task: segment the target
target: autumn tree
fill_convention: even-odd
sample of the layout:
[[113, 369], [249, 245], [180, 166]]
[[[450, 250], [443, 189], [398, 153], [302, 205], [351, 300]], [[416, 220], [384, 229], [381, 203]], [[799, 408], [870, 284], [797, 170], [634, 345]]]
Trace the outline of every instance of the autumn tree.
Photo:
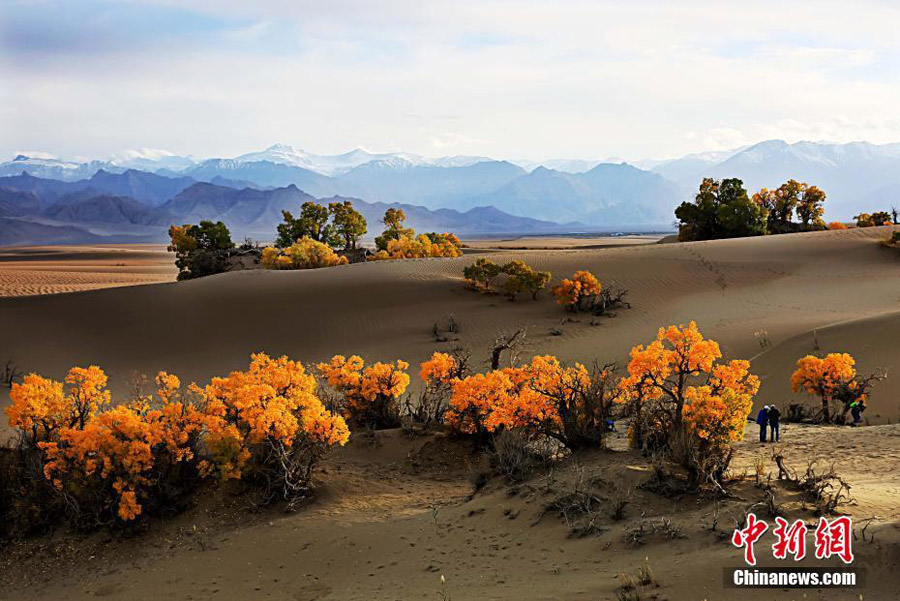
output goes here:
[[385, 250], [380, 250], [367, 260], [373, 261], [420, 258], [454, 258], [462, 255], [460, 240], [454, 234], [446, 233], [439, 234], [435, 233], [415, 235], [413, 230], [407, 230], [413, 234], [408, 235], [404, 234], [398, 238], [388, 240]]
[[407, 413], [414, 421], [427, 427], [436, 424], [442, 423], [449, 406], [449, 400], [452, 393], [454, 383], [469, 376], [469, 353], [462, 349], [456, 349], [450, 353], [434, 352], [430, 359], [422, 363], [419, 375], [425, 386], [418, 403], [415, 407], [408, 406]]
[[598, 279], [588, 271], [582, 270], [576, 272], [572, 279], [564, 279], [552, 289], [552, 293], [556, 297], [558, 304], [564, 305], [569, 311], [589, 310], [602, 290], [602, 286]]
[[740, 179], [725, 179], [720, 181], [704, 177], [694, 201], [682, 203], [676, 210], [676, 217], [679, 221], [679, 240], [686, 241], [761, 235], [766, 233], [766, 209], [763, 203], [749, 199]]
[[283, 222], [277, 226], [277, 237], [275, 243], [277, 247], [282, 248], [288, 247], [298, 240], [305, 237], [330, 246], [336, 246], [340, 243], [336, 237], [333, 226], [329, 224], [330, 215], [329, 208], [312, 201], [306, 201], [301, 206], [301, 211], [299, 217], [294, 217], [292, 213], [286, 210], [282, 210]]
[[375, 238], [376, 246], [378, 250], [388, 251], [388, 243], [392, 240], [398, 240], [403, 237], [412, 238], [416, 235], [413, 229], [404, 227], [406, 216], [404, 210], [397, 208], [389, 208], [382, 219], [385, 229], [381, 235]]
[[824, 214], [824, 204], [826, 196], [825, 192], [815, 186], [811, 185], [803, 184], [803, 189], [797, 204], [796, 211], [803, 230], [818, 230], [825, 229], [825, 224], [822, 218]]
[[467, 285], [472, 288], [489, 292], [494, 292], [493, 286], [495, 281], [502, 273], [502, 267], [487, 258], [478, 258], [472, 265], [465, 267], [463, 272]]
[[334, 239], [342, 241], [344, 250], [355, 250], [360, 240], [367, 232], [367, 224], [363, 215], [354, 208], [352, 202], [346, 200], [342, 202], [335, 202], [329, 203], [329, 211], [333, 220], [333, 229]]
[[892, 215], [885, 211], [879, 211], [871, 214], [863, 213], [853, 217], [857, 223], [857, 227], [873, 227], [886, 225], [890, 225], [892, 222]]
[[537, 356], [528, 364], [518, 367], [511, 367], [473, 375], [455, 382], [447, 416], [451, 429], [459, 433], [470, 435], [483, 442], [489, 441], [491, 435], [504, 431], [520, 431], [527, 439], [552, 439], [571, 450], [601, 446], [608, 419], [621, 393], [617, 386], [610, 366], [596, 368], [591, 372], [579, 363], [565, 367], [553, 356]]
[[263, 250], [260, 264], [267, 269], [312, 269], [347, 264], [348, 259], [335, 253], [329, 245], [304, 237], [297, 240], [288, 247], [280, 250], [273, 247], [267, 247]]
[[843, 420], [852, 403], [861, 402], [864, 406], [874, 384], [886, 377], [881, 371], [866, 375], [859, 374], [855, 367], [856, 361], [849, 353], [832, 353], [823, 358], [809, 355], [798, 360], [796, 369], [791, 377], [792, 390], [797, 393], [802, 391], [821, 399], [821, 412], [823, 421], [828, 422]]
[[349, 440], [349, 430], [343, 418], [327, 410], [317, 393], [317, 381], [301, 363], [285, 357], [274, 359], [263, 353], [253, 355], [248, 371], [234, 371], [224, 378], [213, 378], [204, 390], [210, 416], [205, 444], [211, 458], [200, 466], [222, 478], [246, 478], [261, 485], [265, 502], [281, 497], [293, 504], [309, 492], [313, 467], [331, 447], [344, 445]]
[[520, 260], [514, 260], [502, 266], [501, 273], [505, 274], [506, 278], [503, 284], [505, 293], [510, 300], [514, 300], [521, 293], [530, 293], [533, 300], [537, 299], [538, 293], [546, 287], [552, 276], [550, 272], [535, 270]]
[[207, 276], [226, 271], [229, 265], [229, 259], [235, 246], [231, 239], [230, 232], [222, 221], [215, 222], [204, 220], [197, 224], [173, 225], [169, 227], [170, 245], [166, 248], [170, 252], [174, 252], [176, 256], [175, 264], [179, 271], [177, 280], [183, 280]]
[[319, 363], [317, 367], [332, 388], [341, 395], [338, 405], [346, 419], [354, 425], [375, 428], [395, 427], [399, 422], [400, 410], [400, 398], [405, 392], [410, 382], [410, 378], [407, 371], [409, 364], [401, 360], [391, 363], [376, 362], [368, 367], [360, 356], [345, 357], [337, 354], [327, 363]]
[[[24, 463], [36, 463], [60, 501], [46, 503], [48, 510], [66, 515], [76, 526], [88, 528], [108, 523], [132, 521], [143, 515], [172, 509], [180, 504], [178, 497], [193, 490], [203, 477], [242, 478], [261, 487], [264, 502], [283, 497], [291, 503], [308, 493], [313, 466], [330, 447], [345, 444], [350, 434], [342, 417], [330, 413], [316, 395], [316, 381], [300, 364], [285, 357], [273, 360], [264, 354], [255, 354], [248, 370], [213, 379], [205, 388], [192, 384], [184, 388], [176, 376], [162, 372], [156, 377], [157, 393], [137, 396], [111, 407], [106, 375], [99, 367], [72, 368], [62, 384], [31, 373], [10, 394], [12, 403], [6, 410], [11, 426], [19, 432]], [[24, 477], [20, 484], [24, 492], [41, 487], [36, 478]]]
[[722, 354], [717, 342], [703, 338], [695, 322], [686, 326], [673, 326], [659, 329], [656, 340], [646, 346], [639, 345], [632, 349], [626, 375], [619, 383], [624, 401], [630, 404], [633, 416], [630, 434], [633, 446], [638, 447], [652, 446], [665, 449], [688, 470], [695, 485], [703, 478], [719, 481], [731, 457], [730, 443], [743, 439], [746, 420], [752, 408], [752, 400], [759, 387], [759, 379], [749, 373], [749, 362], [744, 360], [721, 362]]
[[784, 233], [794, 231], [793, 222], [794, 213], [799, 204], [805, 185], [791, 178], [789, 181], [783, 184], [773, 191], [774, 196], [769, 221], [769, 233]]

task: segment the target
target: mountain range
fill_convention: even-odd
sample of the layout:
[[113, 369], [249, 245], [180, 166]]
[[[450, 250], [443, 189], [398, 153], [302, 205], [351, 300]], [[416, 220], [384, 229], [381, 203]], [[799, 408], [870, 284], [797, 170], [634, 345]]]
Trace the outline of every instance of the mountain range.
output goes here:
[[[128, 152], [109, 160], [69, 160], [22, 155], [0, 165], [0, 217], [59, 225], [89, 226], [91, 233], [109, 234], [108, 223], [150, 228], [170, 219], [235, 217], [234, 227], [259, 235], [285, 197], [354, 198], [366, 208], [393, 205], [409, 207], [410, 221], [431, 229], [449, 229], [452, 222], [461, 232], [500, 233], [577, 230], [671, 230], [675, 206], [692, 197], [702, 177], [740, 177], [750, 193], [762, 187], [774, 188], [791, 178], [812, 183], [827, 191], [826, 219], [847, 220], [861, 211], [887, 210], [900, 193], [900, 144], [789, 142], [772, 140], [727, 151], [697, 153], [674, 159], [624, 162], [560, 159], [536, 162], [498, 160], [480, 156], [426, 157], [409, 153], [373, 153], [360, 149], [337, 155], [317, 155], [282, 144], [231, 158], [201, 159], [158, 151]], [[188, 191], [194, 205], [206, 208], [187, 210], [174, 201]], [[485, 219], [479, 223], [471, 212], [477, 209]]]
[[246, 237], [267, 241], [274, 238], [276, 227], [282, 220], [282, 209], [297, 213], [304, 202], [311, 201], [321, 204], [350, 200], [368, 221], [370, 238], [378, 233], [381, 219], [388, 207], [403, 208], [408, 225], [422, 231], [454, 231], [462, 234], [535, 233], [562, 231], [566, 227], [552, 222], [510, 215], [491, 207], [476, 207], [463, 211], [448, 209], [433, 210], [412, 204], [371, 202], [360, 199], [337, 196], [317, 198], [293, 185], [265, 188], [236, 186], [228, 179], [218, 183], [200, 182], [188, 177], [174, 178], [132, 170], [114, 174], [101, 170], [88, 179], [71, 182], [36, 177], [28, 174], [0, 177], [0, 245], [118, 242], [163, 242], [167, 240], [167, 227], [174, 223], [193, 223], [205, 219], [223, 220], [229, 227], [235, 239]]

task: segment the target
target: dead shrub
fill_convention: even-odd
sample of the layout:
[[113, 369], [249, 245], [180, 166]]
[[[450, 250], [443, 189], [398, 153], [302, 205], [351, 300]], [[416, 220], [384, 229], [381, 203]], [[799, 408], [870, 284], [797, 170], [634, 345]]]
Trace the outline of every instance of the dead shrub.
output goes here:
[[618, 601], [642, 601], [647, 598], [645, 595], [648, 589], [659, 586], [657, 581], [649, 565], [649, 562], [645, 560], [634, 573], [620, 573], [618, 577], [620, 584], [617, 594]]
[[532, 477], [536, 470], [546, 467], [552, 459], [553, 451], [546, 441], [539, 440], [535, 441], [530, 440], [522, 433], [517, 431], [503, 430], [493, 437], [489, 458], [490, 464], [494, 472], [504, 477], [511, 482], [521, 482]]
[[12, 388], [12, 384], [20, 380], [23, 374], [16, 364], [13, 360], [8, 360], [0, 372], [0, 384], [8, 388]]
[[571, 466], [571, 477], [566, 484], [564, 489], [556, 494], [552, 501], [546, 506], [546, 511], [553, 511], [562, 517], [573, 536], [580, 537], [602, 532], [603, 508], [605, 500], [598, 492], [597, 485], [605, 483], [601, 478], [588, 474], [585, 467], [573, 462]]
[[656, 521], [641, 519], [636, 526], [627, 531], [624, 538], [626, 542], [638, 546], [646, 544], [650, 538], [654, 537], [671, 540], [687, 537], [684, 533], [682, 527], [676, 524], [669, 518], [663, 516]]

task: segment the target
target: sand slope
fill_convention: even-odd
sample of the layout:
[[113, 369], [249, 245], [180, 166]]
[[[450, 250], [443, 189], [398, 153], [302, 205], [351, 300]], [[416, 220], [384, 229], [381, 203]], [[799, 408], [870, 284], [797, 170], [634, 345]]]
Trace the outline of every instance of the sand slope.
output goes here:
[[[351, 265], [304, 272], [239, 271], [194, 281], [40, 297], [0, 299], [0, 331], [4, 332], [4, 352], [24, 369], [59, 377], [72, 364], [96, 363], [110, 372], [114, 387], [124, 388], [132, 371], [153, 374], [162, 368], [192, 379], [204, 379], [245, 364], [251, 351], [285, 354], [311, 363], [338, 353], [357, 353], [369, 359], [404, 358], [415, 364], [448, 344], [435, 343], [431, 329], [452, 314], [460, 325], [459, 344], [469, 346], [479, 361], [487, 359], [487, 348], [498, 332], [528, 326], [532, 353], [553, 353], [567, 360], [624, 360], [633, 344], [650, 341], [659, 326], [696, 319], [705, 333], [719, 341], [729, 357], [752, 357], [762, 351], [754, 333], [764, 329], [774, 348], [758, 360], [767, 380], [761, 400], [780, 400], [788, 390], [784, 371], [773, 372], [776, 362], [782, 368], [810, 350], [802, 347], [803, 334], [833, 324], [879, 316], [893, 324], [890, 315], [900, 310], [900, 257], [875, 243], [887, 235], [886, 227], [772, 237], [595, 250], [508, 252], [502, 258], [521, 258], [538, 268], [552, 271], [556, 280], [586, 267], [606, 284], [628, 288], [632, 308], [593, 327], [586, 316], [567, 323], [568, 315], [548, 296], [514, 303], [464, 290], [460, 272], [475, 256]], [[835, 348], [882, 333], [880, 322], [867, 322], [819, 336]], [[891, 344], [874, 342], [857, 345], [862, 365], [896, 365], [896, 358], [881, 357]], [[897, 390], [894, 383], [879, 388], [873, 402], [888, 389]], [[550, 335], [553, 328], [562, 328], [562, 336]]]
[[[25, 368], [60, 377], [71, 364], [98, 363], [112, 375], [114, 389], [125, 390], [129, 373], [166, 369], [199, 381], [245, 364], [250, 351], [282, 352], [311, 363], [335, 353], [358, 353], [370, 359], [404, 358], [415, 363], [447, 345], [433, 342], [431, 326], [452, 313], [461, 327], [459, 342], [470, 346], [479, 360], [486, 358], [486, 346], [499, 331], [528, 325], [532, 352], [553, 353], [567, 360], [622, 359], [634, 344], [651, 340], [658, 326], [696, 319], [706, 334], [720, 341], [728, 357], [755, 357], [753, 369], [765, 379], [758, 402], [788, 402], [788, 377], [795, 359], [811, 351], [814, 329], [821, 349], [852, 351], [864, 369], [894, 367], [892, 378], [875, 390], [867, 418], [880, 423], [899, 418], [900, 257], [876, 244], [887, 228], [723, 241], [570, 251], [520, 251], [491, 256], [519, 257], [559, 278], [587, 267], [605, 282], [628, 288], [633, 308], [592, 327], [586, 317], [563, 323], [567, 315], [548, 298], [513, 303], [463, 290], [459, 273], [474, 257], [353, 265], [307, 272], [237, 272], [196, 281], [38, 297], [0, 299], [0, 331], [4, 331], [4, 351]], [[131, 541], [99, 533], [71, 547], [50, 538], [41, 551], [43, 564], [1, 564], [9, 598], [82, 599], [100, 596], [118, 599], [438, 599], [441, 574], [447, 578], [444, 592], [454, 599], [615, 599], [619, 571], [633, 571], [647, 557], [661, 582], [660, 599], [859, 599], [855, 591], [722, 591], [721, 566], [738, 565], [736, 551], [707, 528], [714, 509], [711, 501], [680, 502], [636, 491], [624, 522], [606, 522], [601, 535], [572, 540], [557, 516], [540, 517], [546, 500], [543, 479], [514, 489], [495, 482], [472, 499], [468, 474], [479, 460], [424, 439], [407, 440], [396, 431], [381, 433], [376, 447], [361, 437], [330, 458], [318, 475], [324, 481], [313, 504], [291, 516], [241, 513], [238, 522], [205, 503]], [[900, 424], [855, 429], [785, 425], [782, 446], [792, 465], [801, 470], [811, 458], [834, 462], [853, 485], [855, 519], [878, 517], [876, 543], [855, 543], [860, 563], [870, 571], [866, 599], [892, 598], [900, 554], [896, 529]], [[625, 451], [584, 457], [585, 466], [625, 487], [647, 478], [648, 467], [639, 454]], [[683, 538], [652, 537], [643, 547], [624, 542], [628, 531], [667, 518], [683, 530]], [[758, 457], [770, 457], [772, 448], [752, 442], [739, 443], [734, 467], [751, 469]], [[737, 499], [722, 505], [720, 530], [729, 530], [750, 501]], [[764, 330], [771, 344], [764, 352], [754, 333]], [[797, 504], [787, 493], [778, 493], [789, 509]], [[86, 569], [85, 555], [94, 556], [97, 569]], [[611, 446], [623, 450], [626, 441], [618, 434]]]

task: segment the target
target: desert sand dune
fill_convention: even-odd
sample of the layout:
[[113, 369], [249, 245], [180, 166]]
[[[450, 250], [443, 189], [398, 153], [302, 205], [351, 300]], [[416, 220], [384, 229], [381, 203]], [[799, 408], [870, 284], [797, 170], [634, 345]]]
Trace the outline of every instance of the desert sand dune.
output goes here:
[[[754, 332], [766, 331], [771, 344], [787, 354], [780, 365], [810, 351], [801, 345], [804, 333], [838, 323], [891, 314], [900, 310], [900, 259], [875, 243], [888, 234], [885, 228], [679, 244], [637, 246], [599, 250], [503, 252], [503, 258], [521, 258], [538, 268], [552, 271], [556, 280], [587, 268], [608, 285], [627, 288], [632, 308], [592, 326], [588, 317], [567, 315], [548, 295], [512, 303], [499, 296], [485, 296], [463, 289], [460, 272], [475, 256], [360, 264], [300, 272], [247, 271], [224, 274], [194, 281], [49, 296], [0, 299], [0, 331], [4, 332], [4, 351], [24, 369], [60, 377], [71, 364], [95, 363], [105, 368], [120, 391], [132, 372], [152, 374], [163, 368], [198, 381], [243, 365], [254, 350], [287, 355], [312, 363], [338, 353], [356, 353], [373, 360], [401, 357], [414, 364], [454, 343], [435, 343], [431, 330], [452, 314], [460, 326], [458, 344], [470, 347], [478, 362], [487, 358], [487, 347], [498, 333], [527, 325], [532, 353], [552, 353], [568, 361], [624, 360], [631, 346], [651, 340], [659, 326], [696, 320], [707, 335], [719, 341], [729, 357], [753, 357], [762, 351]], [[781, 400], [787, 389], [766, 383], [761, 401]], [[859, 357], [864, 367], [879, 362], [860, 346]], [[822, 333], [824, 343], [838, 347], [846, 342]], [[873, 403], [890, 388], [890, 384], [877, 389]], [[758, 358], [767, 376], [768, 357]], [[784, 342], [800, 336], [794, 348]], [[853, 339], [867, 340], [861, 329]], [[860, 326], [879, 331], [878, 324]]]
[[[659, 326], [693, 320], [732, 357], [754, 357], [753, 370], [764, 378], [758, 402], [786, 404], [791, 397], [788, 380], [794, 361], [818, 344], [821, 351], [851, 351], [866, 371], [880, 365], [895, 372], [874, 391], [866, 417], [875, 426], [859, 429], [785, 425], [780, 446], [793, 467], [802, 470], [811, 458], [834, 463], [854, 486], [854, 519], [877, 518], [878, 543], [857, 543], [858, 560], [870, 573], [865, 599], [890, 598], [896, 560], [896, 463], [900, 447], [900, 412], [900, 256], [877, 245], [886, 228], [733, 240], [586, 250], [502, 252], [501, 257], [521, 258], [559, 279], [586, 267], [608, 284], [628, 288], [632, 308], [592, 326], [588, 317], [568, 317], [546, 294], [536, 302], [476, 294], [462, 288], [461, 271], [474, 258], [380, 262], [301, 272], [246, 271], [183, 282], [36, 297], [0, 299], [0, 331], [4, 331], [4, 351], [24, 368], [60, 378], [71, 364], [96, 363], [108, 370], [114, 391], [126, 391], [130, 373], [166, 369], [197, 381], [246, 365], [249, 353], [260, 350], [313, 362], [337, 353], [357, 353], [369, 359], [405, 358], [413, 365], [453, 343], [435, 343], [431, 328], [452, 314], [460, 326], [459, 343], [470, 347], [480, 365], [495, 334], [528, 325], [531, 353], [551, 353], [567, 360], [624, 360], [633, 344], [650, 342]], [[135, 544], [100, 533], [72, 547], [57, 546], [24, 569], [6, 572], [11, 598], [160, 598], [397, 599], [439, 598], [438, 590], [455, 599], [615, 599], [619, 572], [632, 571], [647, 558], [662, 584], [659, 599], [722, 599], [721, 566], [738, 565], [734, 549], [707, 528], [715, 506], [700, 499], [684, 503], [637, 491], [624, 521], [609, 524], [600, 535], [572, 540], [556, 516], [541, 516], [546, 502], [538, 481], [514, 490], [495, 483], [471, 499], [469, 476], [479, 459], [426, 438], [410, 440], [391, 430], [380, 434], [377, 446], [359, 437], [328, 459], [320, 473], [322, 483], [314, 502], [295, 515], [251, 514], [212, 498], [173, 520], [157, 523]], [[646, 459], [624, 450], [583, 460], [600, 475], [628, 486], [647, 478]], [[627, 533], [665, 518], [683, 530], [683, 536], [652, 539], [643, 547], [624, 542]], [[839, 599], [845, 593], [811, 590], [794, 595], [725, 590], [730, 599]], [[738, 444], [734, 467], [751, 469], [758, 457], [769, 458], [774, 447], [753, 442], [753, 425], [747, 441]], [[723, 504], [719, 529], [729, 531], [748, 502], [734, 499]], [[84, 572], [86, 554], [103, 569]], [[626, 448], [621, 432], [611, 441], [614, 448]], [[755, 333], [764, 331], [769, 345], [763, 350]], [[790, 512], [796, 500], [782, 497]], [[51, 568], [57, 577], [38, 576]]]
[[174, 281], [177, 271], [173, 265], [172, 258], [163, 245], [125, 245], [14, 247], [0, 247], [0, 297], [41, 295], [82, 291], [105, 288]]

